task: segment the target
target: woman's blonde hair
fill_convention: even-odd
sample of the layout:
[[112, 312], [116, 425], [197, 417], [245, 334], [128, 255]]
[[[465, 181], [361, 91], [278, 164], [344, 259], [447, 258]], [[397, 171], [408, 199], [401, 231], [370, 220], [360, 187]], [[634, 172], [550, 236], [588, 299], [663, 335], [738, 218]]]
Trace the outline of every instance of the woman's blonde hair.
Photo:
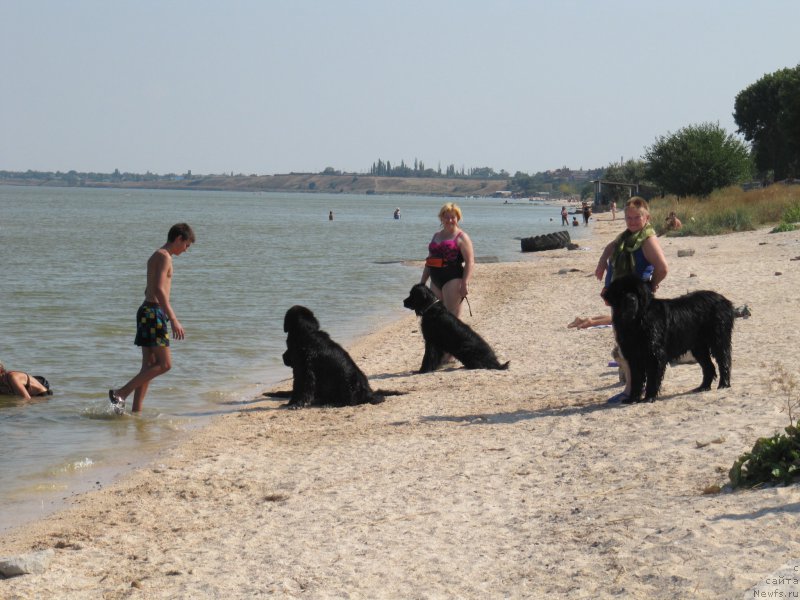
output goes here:
[[448, 202], [442, 206], [440, 210], [438, 215], [440, 219], [445, 215], [443, 214], [453, 212], [456, 216], [459, 222], [462, 218], [462, 212], [458, 205], [452, 202]]
[[641, 215], [650, 217], [649, 206], [647, 202], [644, 198], [637, 196], [632, 197], [626, 202], [625, 209], [632, 207], [638, 210]]

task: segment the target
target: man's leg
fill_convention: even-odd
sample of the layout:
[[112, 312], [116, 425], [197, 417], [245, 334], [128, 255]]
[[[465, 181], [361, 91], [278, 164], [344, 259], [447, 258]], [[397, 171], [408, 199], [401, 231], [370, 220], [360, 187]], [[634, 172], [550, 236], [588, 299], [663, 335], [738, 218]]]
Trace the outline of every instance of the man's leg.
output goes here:
[[134, 401], [132, 407], [132, 413], [141, 411], [143, 401], [148, 389], [150, 381], [156, 377], [169, 371], [171, 367], [171, 355], [169, 347], [155, 346], [157, 347], [142, 347], [142, 366], [140, 372], [115, 393], [124, 400], [132, 392], [134, 392]]

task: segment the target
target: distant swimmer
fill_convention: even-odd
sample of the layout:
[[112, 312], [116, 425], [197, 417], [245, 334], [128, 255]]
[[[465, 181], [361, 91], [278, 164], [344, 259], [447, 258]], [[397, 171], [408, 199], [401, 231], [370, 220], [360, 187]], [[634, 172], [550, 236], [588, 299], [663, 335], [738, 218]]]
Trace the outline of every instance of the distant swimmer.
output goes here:
[[334, 219], [333, 211], [330, 211], [328, 217], [329, 221], [333, 221]]
[[400, 211], [399, 207], [397, 208], [396, 208], [393, 215], [394, 219], [399, 219], [401, 218]]

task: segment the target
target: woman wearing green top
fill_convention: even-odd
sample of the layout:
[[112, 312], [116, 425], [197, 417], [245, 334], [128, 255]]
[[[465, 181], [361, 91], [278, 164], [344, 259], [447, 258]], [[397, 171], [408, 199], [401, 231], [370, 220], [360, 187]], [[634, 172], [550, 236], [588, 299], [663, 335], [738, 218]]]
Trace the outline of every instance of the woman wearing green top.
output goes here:
[[[654, 229], [651, 223], [648, 204], [643, 198], [633, 197], [626, 204], [625, 211], [626, 230], [605, 247], [594, 273], [598, 279], [602, 281], [605, 273], [605, 284], [600, 296], [603, 296], [608, 285], [616, 278], [633, 273], [649, 283], [654, 294], [668, 272], [668, 266]], [[620, 360], [620, 365], [625, 373], [625, 390], [609, 399], [609, 403], [618, 403], [630, 397], [631, 374], [626, 360]]]

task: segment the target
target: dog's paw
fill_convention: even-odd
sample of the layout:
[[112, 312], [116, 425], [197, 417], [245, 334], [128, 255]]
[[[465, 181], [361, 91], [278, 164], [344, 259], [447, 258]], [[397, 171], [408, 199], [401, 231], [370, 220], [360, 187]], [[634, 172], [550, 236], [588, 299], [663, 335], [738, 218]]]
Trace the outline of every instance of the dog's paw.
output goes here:
[[706, 386], [701, 385], [690, 391], [693, 393], [698, 393], [703, 392], [710, 391], [711, 387], [710, 385]]

